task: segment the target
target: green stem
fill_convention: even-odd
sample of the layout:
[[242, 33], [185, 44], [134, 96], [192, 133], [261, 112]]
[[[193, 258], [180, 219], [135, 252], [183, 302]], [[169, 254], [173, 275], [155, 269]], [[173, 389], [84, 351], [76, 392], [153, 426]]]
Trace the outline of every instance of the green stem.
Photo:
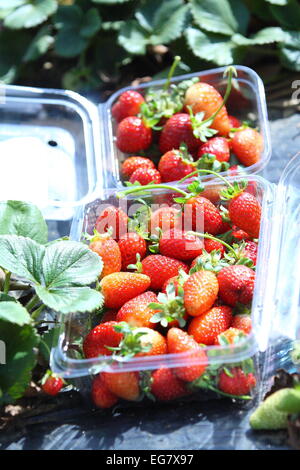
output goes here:
[[121, 191], [116, 194], [117, 198], [121, 198], [129, 194], [131, 194], [146, 191], [144, 190], [161, 189], [167, 189], [175, 191], [180, 194], [181, 194], [185, 197], [188, 197], [188, 193], [182, 190], [172, 186], [169, 186], [165, 184], [150, 184], [148, 185], [132, 187], [127, 190]]
[[219, 178], [220, 179], [225, 182], [225, 184], [233, 189], [234, 189], [233, 185], [222, 176], [216, 172], [212, 170], [204, 169], [200, 169], [196, 170], [187, 175], [177, 182], [177, 184], [180, 184], [191, 177], [199, 173], [212, 174]]
[[172, 66], [171, 66], [168, 74], [167, 81], [166, 81], [164, 86], [163, 89], [166, 90], [169, 88], [171, 79], [177, 66], [181, 59], [181, 57], [179, 56], [175, 56]]
[[39, 297], [36, 295], [34, 295], [30, 301], [29, 299], [29, 301], [25, 306], [25, 308], [29, 311], [37, 305], [39, 301]]
[[210, 385], [207, 386], [208, 389], [226, 397], [239, 399], [250, 400], [252, 399], [252, 397], [247, 395], [234, 395], [223, 392], [220, 390]]
[[8, 294], [10, 285], [11, 272], [6, 272], [5, 275], [5, 279], [3, 289], [4, 294]]
[[36, 320], [44, 309], [45, 307], [45, 305], [43, 304], [41, 305], [35, 310], [31, 313], [31, 318], [34, 320]]
[[234, 249], [227, 243], [224, 241], [218, 238], [208, 234], [198, 232], [190, 231], [188, 232], [194, 235], [203, 238], [210, 239], [216, 241], [217, 241], [224, 245], [228, 250], [232, 252], [235, 258], [238, 259], [238, 256]]

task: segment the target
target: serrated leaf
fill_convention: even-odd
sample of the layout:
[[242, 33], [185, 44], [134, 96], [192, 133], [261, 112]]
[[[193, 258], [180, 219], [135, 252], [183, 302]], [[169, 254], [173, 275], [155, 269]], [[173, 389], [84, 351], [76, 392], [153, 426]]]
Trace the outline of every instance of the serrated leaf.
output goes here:
[[50, 15], [54, 14], [57, 9], [57, 4], [56, 0], [32, 0], [29, 2], [25, 1], [6, 17], [4, 21], [4, 25], [9, 28], [16, 29], [27, 28], [31, 28], [36, 26], [40, 24], [46, 20]]
[[1, 364], [0, 385], [0, 406], [6, 403], [10, 403], [21, 397], [29, 384], [30, 383], [32, 370], [36, 364], [36, 353], [35, 349], [39, 342], [39, 338], [34, 328], [30, 325], [25, 325], [21, 326], [10, 323], [11, 322], [0, 321], [0, 339], [5, 345], [5, 364]]
[[46, 249], [42, 264], [43, 276], [47, 287], [57, 288], [61, 286], [82, 286], [90, 284], [96, 280], [101, 273], [103, 265], [102, 259], [83, 244], [71, 241], [60, 241], [50, 245]]
[[207, 31], [230, 36], [238, 31], [238, 24], [234, 16], [229, 3], [227, 0], [190, 0], [191, 10], [195, 21], [199, 26]]
[[298, 0], [289, 0], [289, 2], [283, 7], [279, 5], [271, 4], [269, 6], [271, 13], [281, 26], [288, 29], [299, 30], [300, 20], [300, 6]]
[[231, 10], [238, 24], [238, 31], [242, 34], [246, 34], [248, 27], [250, 19], [250, 12], [246, 5], [240, 0], [228, 0], [231, 8]]
[[104, 300], [103, 295], [99, 292], [88, 287], [74, 287], [48, 288], [41, 286], [36, 286], [36, 292], [41, 301], [50, 308], [60, 313], [65, 314], [76, 312], [92, 312], [103, 306]]
[[148, 41], [147, 35], [146, 31], [142, 28], [136, 20], [128, 20], [121, 28], [118, 37], [118, 43], [126, 50], [132, 54], [146, 54], [146, 48]]
[[44, 26], [46, 27], [41, 28], [35, 37], [34, 37], [25, 54], [23, 57], [24, 62], [34, 61], [47, 52], [53, 43], [54, 39], [50, 33], [50, 30], [48, 26]]
[[226, 36], [224, 36], [203, 32], [198, 29], [190, 27], [185, 32], [188, 45], [195, 55], [205, 60], [214, 62], [218, 65], [228, 65], [236, 62], [235, 57], [237, 46], [233, 41]]
[[280, 46], [280, 59], [283, 65], [289, 69], [297, 71], [300, 71], [300, 32], [296, 31], [285, 31], [284, 34], [285, 34], [284, 41]]
[[283, 30], [279, 27], [268, 27], [261, 30], [251, 37], [247, 38], [239, 34], [232, 35], [232, 41], [238, 45], [242, 46], [270, 44], [276, 42], [282, 42], [285, 38], [285, 34]]
[[31, 323], [31, 318], [28, 312], [20, 303], [11, 301], [0, 301], [0, 321], [4, 321], [19, 325], [20, 326]]
[[61, 327], [59, 326], [52, 328], [41, 337], [41, 340], [39, 346], [39, 350], [40, 352], [43, 356], [45, 360], [49, 362], [50, 358], [50, 355], [52, 347], [56, 346], [58, 342]]
[[10, 234], [11, 235], [19, 235], [30, 238], [41, 244], [47, 243], [48, 239], [48, 228], [40, 210], [35, 205], [20, 201], [7, 200], [9, 201], [0, 201], [0, 235]]

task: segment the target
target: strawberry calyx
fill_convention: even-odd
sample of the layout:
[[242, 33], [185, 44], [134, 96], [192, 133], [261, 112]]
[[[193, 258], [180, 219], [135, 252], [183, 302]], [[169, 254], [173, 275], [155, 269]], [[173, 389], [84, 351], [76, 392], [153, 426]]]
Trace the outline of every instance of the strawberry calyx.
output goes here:
[[128, 224], [128, 228], [130, 232], [135, 232], [139, 235], [146, 240], [148, 240], [149, 233], [148, 230], [148, 224], [151, 217], [151, 209], [146, 202], [142, 199], [136, 199], [137, 202], [141, 204], [141, 205], [136, 211], [133, 216], [129, 218]]
[[159, 303], [153, 302], [148, 305], [148, 307], [158, 311], [151, 317], [150, 321], [153, 323], [160, 323], [162, 327], [167, 327], [169, 323], [173, 322], [174, 320], [178, 321], [180, 327], [185, 327], [186, 321], [184, 318], [185, 313], [184, 300], [184, 294], [183, 285], [188, 276], [183, 270], [180, 270], [178, 278], [179, 284], [178, 282], [177, 294], [174, 283], [169, 283], [166, 288], [166, 294], [160, 292], [157, 297], [158, 297]]
[[235, 256], [233, 256], [233, 252], [227, 253], [224, 254], [224, 258], [228, 261], [228, 264], [244, 265], [255, 270], [255, 266], [252, 260], [244, 255], [244, 252], [246, 245], [245, 241], [243, 241], [239, 244], [235, 243], [232, 246], [232, 248], [235, 252]]
[[199, 232], [189, 231], [188, 233], [199, 237], [213, 240], [222, 243], [228, 251], [232, 253], [233, 257], [237, 260], [238, 256], [235, 251], [234, 248], [222, 239], [215, 237], [212, 235], [208, 233], [203, 233]]
[[241, 330], [240, 331], [236, 333], [233, 339], [233, 342], [231, 343], [230, 342], [224, 333], [224, 332], [218, 335], [218, 341], [221, 347], [222, 346], [229, 346], [230, 344], [237, 344], [246, 338], [247, 335]]
[[156, 401], [156, 397], [152, 394], [151, 390], [153, 381], [152, 372], [153, 371], [140, 371], [139, 374], [139, 385], [142, 397], [146, 396], [148, 398], [152, 401]]
[[209, 254], [204, 248], [200, 256], [197, 257], [196, 264], [190, 269], [189, 273], [190, 275], [198, 271], [205, 270], [211, 271], [217, 273], [223, 268], [230, 264], [223, 258], [220, 250], [212, 250]]
[[242, 182], [238, 182], [234, 181], [233, 184], [228, 184], [227, 188], [222, 190], [221, 193], [221, 198], [224, 200], [229, 200], [234, 198], [243, 193], [248, 184], [249, 183], [245, 180], [240, 181]]
[[149, 343], [143, 345], [139, 339], [147, 333], [139, 328], [130, 326], [127, 322], [120, 322], [114, 326], [115, 331], [123, 334], [123, 337], [119, 344], [119, 346], [115, 347], [106, 346], [107, 349], [114, 352], [112, 358], [116, 360], [121, 361], [126, 360], [133, 357], [137, 354], [143, 352], [149, 352], [153, 346]]
[[143, 268], [141, 260], [141, 257], [139, 253], [137, 253], [136, 256], [136, 262], [135, 264], [131, 264], [127, 266], [127, 270], [128, 269], [134, 270], [137, 273], [141, 273], [143, 272]]
[[179, 147], [179, 149], [174, 149], [173, 151], [176, 156], [180, 157], [180, 158], [182, 161], [183, 162], [194, 166], [196, 164], [192, 156], [189, 152], [186, 143], [182, 142]]
[[47, 381], [50, 378], [56, 379], [60, 379], [63, 384], [65, 385], [66, 383], [64, 379], [59, 375], [54, 373], [52, 370], [48, 369], [43, 376], [42, 379], [40, 379], [39, 383], [43, 386]]
[[105, 240], [112, 238], [113, 230], [113, 228], [112, 227], [108, 227], [105, 233], [99, 233], [94, 227], [93, 234], [94, 235], [91, 235], [86, 232], [83, 235], [84, 239], [90, 242], [91, 243], [96, 241]]
[[151, 242], [148, 248], [151, 253], [155, 254], [159, 253], [159, 243], [163, 233], [162, 229], [160, 227], [156, 227], [155, 231], [158, 233], [154, 233], [149, 236], [149, 241]]
[[239, 315], [250, 316], [251, 316], [251, 308], [247, 305], [243, 304], [239, 302], [238, 301], [234, 308], [232, 314], [233, 312], [233, 316]]
[[199, 168], [200, 169], [205, 169], [212, 170], [215, 172], [220, 172], [227, 171], [229, 167], [230, 166], [228, 162], [222, 162], [218, 160], [217, 161], [216, 155], [210, 153], [206, 153], [202, 155], [200, 159], [195, 162], [195, 167]]

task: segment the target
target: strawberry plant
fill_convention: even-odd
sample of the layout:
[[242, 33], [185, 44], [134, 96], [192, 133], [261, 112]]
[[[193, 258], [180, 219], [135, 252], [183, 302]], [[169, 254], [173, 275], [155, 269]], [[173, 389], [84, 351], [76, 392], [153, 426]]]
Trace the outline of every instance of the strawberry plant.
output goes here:
[[[5, 346], [5, 357], [0, 366], [0, 405], [13, 402], [23, 396], [29, 384], [35, 367], [38, 363], [41, 354], [48, 363], [52, 343], [58, 339], [59, 326], [48, 330], [49, 324], [43, 318], [44, 311], [53, 312], [53, 324], [57, 323], [57, 316], [73, 312], [91, 312], [100, 308], [103, 302], [102, 294], [89, 286], [95, 282], [101, 273], [103, 264], [101, 258], [84, 244], [63, 239], [48, 242], [47, 226], [38, 208], [30, 204], [19, 201], [0, 202], [0, 262], [2, 277], [0, 297], [0, 340]], [[44, 385], [52, 394], [62, 386], [60, 379], [54, 377], [50, 380], [45, 380]]]

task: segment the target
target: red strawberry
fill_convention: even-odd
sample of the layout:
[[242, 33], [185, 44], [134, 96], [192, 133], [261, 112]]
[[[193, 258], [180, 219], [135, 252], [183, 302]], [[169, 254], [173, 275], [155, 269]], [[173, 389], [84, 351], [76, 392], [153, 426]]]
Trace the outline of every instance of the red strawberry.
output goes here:
[[175, 207], [171, 207], [167, 206], [168, 207], [162, 207], [154, 211], [151, 215], [149, 226], [149, 232], [153, 235], [158, 227], [163, 231], [170, 230], [176, 227], [181, 225], [182, 221], [181, 215], [181, 211]]
[[255, 272], [250, 268], [243, 265], [234, 265], [225, 267], [218, 273], [219, 292], [220, 298], [227, 304], [234, 307], [238, 302], [244, 304], [248, 304], [252, 301], [255, 279]]
[[112, 354], [112, 351], [105, 346], [113, 347], [117, 347], [122, 339], [124, 334], [116, 332], [114, 327], [118, 324], [116, 321], [110, 321], [108, 322], [99, 324], [88, 333], [83, 342], [83, 351], [86, 358], [96, 357], [104, 355], [108, 356]]
[[128, 157], [122, 164], [122, 172], [123, 176], [127, 179], [129, 179], [134, 172], [139, 168], [144, 168], [155, 169], [155, 166], [153, 162], [148, 158], [140, 156], [131, 156], [133, 157]]
[[155, 324], [150, 321], [155, 312], [156, 311], [148, 307], [149, 303], [154, 302], [158, 302], [157, 296], [154, 292], [148, 291], [142, 294], [137, 296], [123, 304], [117, 315], [117, 322], [125, 321], [132, 326], [154, 328]]
[[189, 199], [184, 206], [184, 226], [185, 230], [190, 230], [190, 227], [186, 227], [191, 219], [192, 225], [192, 230], [199, 232], [207, 232], [214, 235], [219, 233], [223, 223], [221, 214], [211, 201], [201, 196], [197, 196]]
[[215, 240], [208, 239], [204, 239], [204, 249], [209, 253], [213, 251], [214, 250], [219, 250], [222, 256], [222, 258], [225, 253], [225, 249], [224, 245], [220, 242]]
[[116, 120], [118, 122], [122, 121], [125, 118], [129, 116], [134, 116], [139, 113], [141, 104], [145, 101], [143, 97], [139, 92], [132, 90], [127, 90], [120, 95], [117, 101], [113, 106], [111, 111], [113, 116]]
[[130, 178], [130, 183], [133, 183], [138, 182], [142, 185], [146, 185], [151, 183], [155, 183], [157, 184], [161, 183], [161, 176], [159, 171], [155, 169], [151, 168], [142, 167], [137, 169], [132, 173], [132, 174]]
[[249, 240], [250, 238], [249, 234], [244, 231], [240, 229], [236, 226], [233, 226], [232, 229], [232, 235], [235, 239], [240, 240]]
[[257, 199], [252, 195], [246, 192], [242, 192], [231, 200], [228, 207], [229, 213], [230, 218], [233, 224], [238, 226], [241, 229], [249, 234], [252, 238], [258, 238], [259, 234], [260, 227], [261, 213], [261, 206]]
[[148, 356], [154, 356], [158, 355], [167, 354], [167, 342], [164, 336], [158, 332], [146, 327], [141, 327], [143, 328], [138, 328], [134, 331], [139, 333], [141, 332], [145, 333], [140, 337], [140, 341], [142, 346], [151, 345], [151, 349], [146, 352], [141, 352], [136, 354], [135, 357]]
[[218, 335], [228, 329], [230, 325], [232, 318], [232, 308], [225, 306], [221, 306], [219, 307], [214, 307], [207, 311], [201, 315], [193, 319], [190, 324], [188, 329], [188, 333], [194, 337], [195, 341], [202, 344], [209, 345], [213, 345]]
[[243, 165], [248, 166], [252, 165], [256, 163], [260, 160], [263, 149], [263, 139], [261, 134], [254, 129], [250, 128], [246, 128], [239, 131], [235, 132], [233, 137], [231, 141], [231, 147], [234, 153], [238, 159]]
[[254, 374], [250, 373], [246, 375], [240, 367], [230, 368], [230, 375], [224, 370], [220, 373], [218, 386], [220, 390], [227, 394], [239, 396], [242, 395], [247, 395], [256, 384], [256, 380]]
[[116, 404], [119, 398], [111, 392], [105, 384], [100, 373], [93, 381], [91, 391], [92, 399], [95, 405], [100, 408], [109, 408]]
[[142, 260], [142, 265], [143, 273], [150, 277], [151, 281], [151, 289], [156, 290], [160, 290], [166, 281], [172, 277], [178, 275], [180, 269], [182, 269], [187, 273], [189, 268], [186, 264], [178, 260], [168, 257], [161, 255], [150, 255]]
[[252, 329], [252, 325], [251, 318], [249, 315], [238, 314], [233, 317], [233, 319], [231, 325], [234, 328], [236, 328], [243, 331], [245, 334], [249, 334], [250, 333]]
[[146, 150], [150, 146], [152, 139], [152, 132], [151, 128], [145, 126], [141, 118], [137, 117], [130, 116], [123, 119], [118, 126], [117, 130], [116, 143], [117, 147], [124, 153], [135, 153], [142, 150]]
[[206, 142], [201, 145], [199, 149], [197, 154], [198, 158], [200, 158], [205, 154], [211, 154], [215, 155], [216, 159], [217, 160], [221, 162], [228, 162], [230, 158], [230, 150], [229, 145], [227, 139], [226, 139], [222, 137], [213, 137]]
[[237, 118], [231, 115], [228, 116], [229, 118], [231, 128], [237, 128], [241, 127], [242, 124], [240, 120]]
[[112, 321], [116, 321], [117, 310], [106, 310], [103, 315], [101, 319], [101, 323], [104, 323]]
[[112, 393], [118, 397], [131, 401], [135, 401], [139, 399], [140, 392], [139, 385], [139, 376], [137, 372], [102, 372], [101, 375], [106, 386]]
[[177, 229], [173, 229], [163, 233], [160, 239], [159, 244], [159, 250], [162, 255], [172, 257], [176, 259], [183, 260], [190, 260], [194, 258], [202, 253], [203, 246], [203, 242], [197, 237], [186, 232]]
[[51, 373], [42, 384], [42, 390], [47, 394], [52, 396], [56, 396], [64, 386], [64, 382], [62, 378], [56, 375]]
[[99, 235], [94, 237], [89, 245], [89, 248], [100, 256], [103, 262], [103, 268], [100, 277], [100, 279], [107, 275], [112, 273], [121, 271], [121, 264], [122, 266], [121, 257], [121, 253], [117, 242], [108, 236], [102, 235], [104, 236]]
[[225, 233], [231, 230], [231, 226], [228, 222], [222, 221], [222, 223], [219, 229], [218, 235], [221, 234]]
[[112, 206], [107, 206], [101, 213], [98, 217], [95, 224], [95, 229], [101, 234], [106, 233], [108, 229], [112, 227], [113, 231], [112, 234], [112, 238], [117, 239], [122, 235], [127, 232], [127, 228], [128, 218], [127, 214], [120, 208]]
[[159, 142], [159, 148], [161, 153], [163, 154], [174, 149], [179, 149], [181, 144], [184, 143], [187, 145], [189, 151], [192, 152], [196, 151], [199, 146], [200, 142], [193, 134], [193, 130], [191, 120], [189, 114], [181, 113], [177, 113], [167, 120], [161, 132]]
[[141, 259], [143, 259], [145, 255], [147, 250], [147, 246], [145, 240], [140, 235], [135, 232], [130, 232], [121, 236], [118, 243], [121, 254], [122, 262], [122, 268], [124, 271], [127, 270], [128, 265], [136, 263], [136, 255], [139, 254]]
[[158, 169], [161, 175], [163, 182], [167, 182], [179, 180], [191, 173], [195, 168], [193, 164], [193, 160], [191, 156], [184, 152], [180, 150], [170, 150], [161, 157], [158, 165]]
[[215, 339], [214, 344], [217, 345], [223, 345], [221, 346], [227, 345], [231, 345], [235, 344], [241, 340], [246, 337], [245, 333], [241, 330], [237, 328], [231, 327], [230, 327], [218, 335]]
[[[185, 107], [190, 106], [194, 114], [204, 112], [204, 119], [210, 118], [218, 109], [222, 103], [223, 99], [219, 92], [212, 86], [207, 83], [201, 82], [197, 82], [188, 89], [185, 96]], [[230, 130], [231, 126], [225, 105], [224, 105], [215, 118], [210, 127], [218, 131], [222, 136], [227, 136]]]
[[100, 283], [100, 287], [105, 300], [105, 306], [108, 308], [117, 309], [121, 307], [129, 300], [145, 292], [150, 287], [151, 279], [147, 275], [138, 273], [121, 272], [111, 274], [103, 278]]
[[198, 316], [202, 314], [212, 307], [217, 297], [219, 288], [216, 276], [212, 271], [203, 271], [196, 272], [190, 276], [184, 284], [184, 304], [188, 314], [192, 316]]
[[152, 374], [152, 380], [151, 391], [154, 396], [159, 400], [164, 401], [168, 401], [183, 397], [192, 393], [186, 388], [186, 384], [177, 377], [173, 373], [169, 368], [165, 367], [161, 367]]
[[184, 331], [178, 328], [174, 328], [169, 329], [167, 335], [168, 354], [176, 354], [185, 353], [183, 358], [179, 356], [176, 360], [178, 365], [174, 370], [174, 373], [181, 379], [185, 381], [190, 382], [195, 380], [202, 376], [205, 371], [208, 364], [207, 357], [204, 351], [193, 338]]
[[252, 241], [248, 241], [245, 243], [245, 247], [243, 250], [243, 256], [248, 258], [252, 260], [255, 267], [257, 259], [258, 244]]
[[167, 293], [167, 287], [169, 284], [173, 284], [175, 288], [175, 293], [177, 296], [178, 292], [178, 288], [180, 285], [180, 280], [178, 276], [175, 276], [167, 280], [164, 284], [162, 288], [162, 292], [165, 293]]

